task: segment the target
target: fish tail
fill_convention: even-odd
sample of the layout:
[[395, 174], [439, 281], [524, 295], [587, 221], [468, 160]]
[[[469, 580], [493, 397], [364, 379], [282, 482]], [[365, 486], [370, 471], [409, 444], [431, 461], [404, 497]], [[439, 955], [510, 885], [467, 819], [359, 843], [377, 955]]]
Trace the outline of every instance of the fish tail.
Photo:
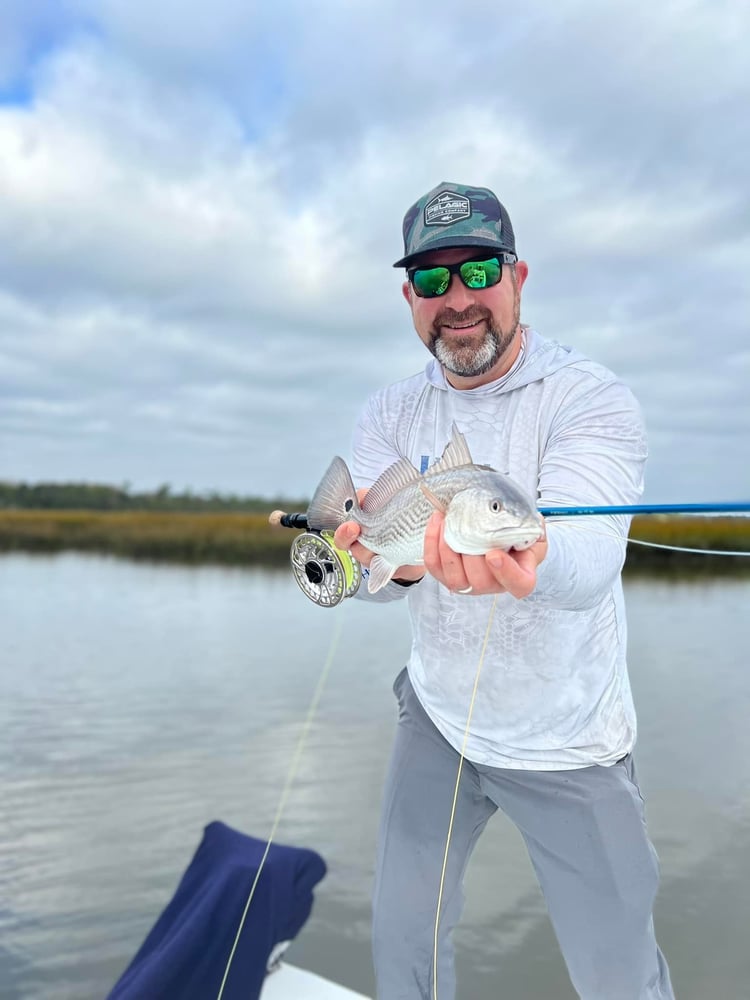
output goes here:
[[308, 526], [315, 531], [334, 530], [345, 521], [351, 519], [353, 514], [359, 513], [360, 509], [354, 485], [348, 468], [344, 460], [336, 456], [331, 463], [316, 489], [307, 512]]

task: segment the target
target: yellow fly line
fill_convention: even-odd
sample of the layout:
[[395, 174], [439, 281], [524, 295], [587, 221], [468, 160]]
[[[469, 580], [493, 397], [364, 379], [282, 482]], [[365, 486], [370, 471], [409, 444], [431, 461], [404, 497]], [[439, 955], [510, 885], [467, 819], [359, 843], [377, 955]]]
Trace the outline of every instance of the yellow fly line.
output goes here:
[[301, 730], [290, 767], [282, 791], [270, 834], [247, 899], [227, 963], [216, 1000], [222, 1000], [226, 984], [237, 947], [254, 894], [264, 865], [277, 831], [282, 814], [286, 805], [287, 798], [296, 774], [307, 737], [332, 665], [342, 629], [342, 622], [338, 619], [334, 630], [327, 658], [316, 687]]
[[[342, 629], [341, 620], [337, 620], [327, 657], [308, 709], [282, 791], [270, 833], [246, 902], [230, 953], [216, 1000], [222, 999], [233, 961], [251, 903], [270, 849], [276, 835], [299, 764], [312, 722], [317, 710], [337, 649]], [[481, 650], [472, 692], [459, 760], [439, 886], [434, 929], [433, 976], [433, 1000], [438, 1000], [437, 961], [439, 925], [447, 863], [454, 822], [460, 782], [477, 691], [497, 601], [496, 594], [490, 609], [485, 636]], [[347, 585], [351, 584], [347, 562], [343, 560], [347, 578]]]
[[447, 835], [439, 887], [434, 929], [433, 970], [433, 1000], [438, 1000], [437, 972], [438, 966], [438, 941], [440, 914], [450, 843], [452, 834], [459, 788], [466, 748], [477, 691], [497, 601], [497, 593], [491, 605], [484, 639], [480, 654], [461, 748]]
[[322, 537], [326, 539], [334, 550], [340, 561], [345, 577], [345, 592], [348, 592], [354, 583], [355, 575], [358, 570], [358, 566], [352, 556], [348, 551], [341, 549], [335, 545], [333, 540], [334, 532], [327, 530], [320, 531]]

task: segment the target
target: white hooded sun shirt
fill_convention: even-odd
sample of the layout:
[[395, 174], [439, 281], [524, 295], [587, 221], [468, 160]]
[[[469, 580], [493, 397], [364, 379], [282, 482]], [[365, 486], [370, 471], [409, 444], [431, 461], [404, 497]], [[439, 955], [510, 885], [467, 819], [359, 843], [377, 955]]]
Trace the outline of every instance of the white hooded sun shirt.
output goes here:
[[[630, 518], [625, 516], [547, 518], [548, 554], [538, 569], [536, 590], [524, 599], [498, 595], [466, 745], [466, 757], [473, 762], [496, 767], [553, 770], [612, 764], [633, 749], [636, 722], [626, 663], [626, 621], [620, 573], [624, 561]], [[647, 447], [640, 409], [630, 390], [606, 368], [525, 328], [523, 353], [505, 377], [472, 390], [456, 390], [446, 382], [441, 366], [433, 359], [422, 373], [386, 387], [371, 397], [354, 433], [353, 473], [357, 487], [370, 486], [388, 466], [404, 456], [423, 472], [443, 453], [454, 423], [465, 436], [474, 461], [507, 474], [542, 507], [634, 504], [641, 496]], [[414, 637], [407, 671], [418, 698], [436, 727], [457, 751], [463, 746], [470, 701], [494, 596], [455, 595], [429, 575], [409, 589], [392, 582], [373, 596], [362, 585], [357, 596], [375, 602], [407, 598]]]

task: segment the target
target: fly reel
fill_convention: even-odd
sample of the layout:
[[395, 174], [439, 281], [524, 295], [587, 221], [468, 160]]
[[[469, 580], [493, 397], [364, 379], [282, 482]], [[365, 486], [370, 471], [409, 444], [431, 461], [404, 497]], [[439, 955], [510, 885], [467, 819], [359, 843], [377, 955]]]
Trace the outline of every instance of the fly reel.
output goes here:
[[324, 607], [333, 607], [356, 592], [361, 581], [361, 570], [359, 564], [347, 552], [337, 548], [333, 543], [331, 533], [307, 531], [295, 538], [291, 547], [291, 562], [294, 578], [307, 597], [315, 603]]
[[269, 517], [269, 524], [305, 530], [293, 540], [290, 555], [293, 575], [300, 588], [310, 600], [322, 607], [334, 607], [346, 598], [353, 596], [360, 585], [362, 574], [360, 565], [349, 553], [336, 547], [333, 541], [333, 532], [326, 530], [317, 531], [309, 529], [306, 514], [275, 511]]

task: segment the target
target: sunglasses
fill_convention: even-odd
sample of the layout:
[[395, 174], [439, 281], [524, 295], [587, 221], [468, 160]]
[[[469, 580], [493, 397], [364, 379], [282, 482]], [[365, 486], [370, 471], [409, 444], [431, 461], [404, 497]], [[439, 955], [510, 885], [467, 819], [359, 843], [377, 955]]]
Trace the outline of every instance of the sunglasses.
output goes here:
[[502, 265], [516, 263], [517, 259], [515, 255], [504, 252], [488, 258], [432, 267], [416, 267], [407, 270], [408, 278], [417, 296], [427, 298], [440, 297], [448, 291], [452, 276], [457, 274], [468, 289], [479, 289], [488, 288], [498, 284], [502, 277]]

